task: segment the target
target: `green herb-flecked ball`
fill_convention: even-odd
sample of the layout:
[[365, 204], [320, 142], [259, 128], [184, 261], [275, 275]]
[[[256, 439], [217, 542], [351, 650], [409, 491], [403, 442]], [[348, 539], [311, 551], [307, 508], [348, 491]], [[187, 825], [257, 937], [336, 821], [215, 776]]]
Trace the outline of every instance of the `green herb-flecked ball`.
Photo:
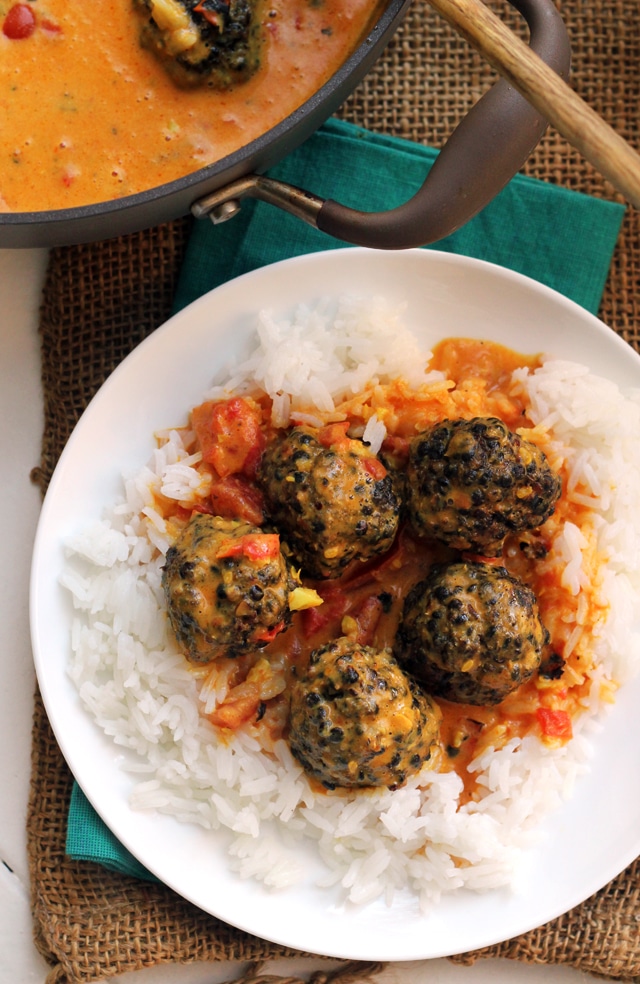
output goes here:
[[539, 666], [549, 635], [541, 620], [535, 595], [531, 589], [501, 566], [488, 563], [457, 562], [433, 568], [428, 577], [413, 588], [406, 598], [403, 614], [394, 645], [394, 653], [405, 670], [416, 677], [430, 693], [453, 701], [478, 705], [498, 703], [533, 675]]
[[289, 741], [293, 753], [309, 774], [329, 789], [337, 787], [399, 787], [428, 760], [438, 739], [441, 719], [440, 708], [403, 671], [389, 651], [360, 645], [345, 636], [313, 651], [307, 670], [292, 686]]
[[265, 496], [267, 510], [270, 520], [281, 532], [291, 549], [295, 560], [310, 577], [335, 578], [354, 560], [364, 561], [389, 550], [395, 538], [399, 522], [400, 504], [391, 477], [372, 454], [355, 440], [342, 449], [323, 445], [310, 428], [294, 428], [270, 444], [262, 459], [258, 479]]
[[289, 593], [299, 582], [279, 548], [273, 556], [258, 557], [240, 548], [252, 538], [264, 536], [262, 530], [246, 522], [204, 514], [194, 514], [167, 553], [162, 579], [169, 619], [174, 632], [188, 659], [195, 663], [206, 663], [223, 656], [237, 656], [249, 647], [263, 648], [275, 632], [290, 624]]
[[501, 420], [493, 417], [477, 417], [469, 420], [444, 420], [416, 436], [411, 442], [406, 477], [407, 510], [412, 526], [419, 535], [442, 542], [455, 549], [465, 550], [492, 557], [500, 554], [505, 537], [510, 533], [537, 528], [552, 514], [561, 492], [561, 479], [551, 468], [543, 452], [535, 445], [509, 430]]

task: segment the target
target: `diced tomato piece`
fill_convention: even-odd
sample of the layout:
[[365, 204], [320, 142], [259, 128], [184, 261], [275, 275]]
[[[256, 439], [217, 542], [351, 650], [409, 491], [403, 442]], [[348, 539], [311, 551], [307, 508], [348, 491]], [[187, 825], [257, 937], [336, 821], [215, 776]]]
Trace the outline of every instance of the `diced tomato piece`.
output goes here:
[[355, 616], [358, 627], [357, 640], [360, 645], [372, 645], [374, 634], [381, 616], [383, 608], [380, 599], [375, 595], [371, 595], [364, 600]]
[[268, 643], [274, 640], [279, 633], [284, 629], [284, 621], [281, 621], [271, 629], [263, 629], [253, 636], [253, 640], [256, 642], [263, 642]]
[[248, 477], [254, 477], [266, 442], [261, 427], [261, 413], [259, 408], [243, 398], [233, 398], [226, 401], [208, 401], [192, 409], [191, 420], [204, 461], [213, 466], [221, 478], [240, 473]]
[[387, 470], [382, 462], [375, 457], [366, 457], [362, 459], [363, 466], [366, 472], [373, 477], [375, 481], [379, 481], [385, 478], [387, 474]]
[[279, 534], [250, 533], [236, 538], [230, 538], [220, 549], [216, 555], [218, 559], [242, 555], [253, 561], [268, 560], [273, 559], [278, 556], [280, 549], [280, 543]]
[[5, 18], [2, 29], [5, 36], [12, 40], [26, 39], [32, 35], [36, 26], [35, 14], [29, 5], [20, 3], [12, 6], [9, 10]]
[[400, 469], [404, 467], [409, 456], [410, 442], [410, 438], [396, 435], [387, 434], [383, 442], [382, 448], [388, 460], [392, 462], [393, 466]]
[[318, 592], [323, 599], [323, 605], [306, 609], [301, 612], [301, 621], [303, 636], [308, 639], [326, 627], [334, 623], [339, 626], [340, 622], [348, 607], [349, 599], [344, 593], [329, 589], [324, 591], [319, 587]]
[[190, 518], [193, 513], [196, 513], [210, 515], [216, 515], [215, 511], [213, 507], [210, 503], [204, 502], [199, 502], [192, 508], [187, 518]]
[[536, 712], [538, 722], [545, 737], [568, 739], [572, 738], [572, 725], [570, 716], [568, 712], [564, 710], [555, 710], [544, 707], [539, 707]]
[[264, 503], [261, 491], [254, 485], [242, 476], [230, 475], [214, 483], [210, 493], [210, 503], [214, 513], [225, 518], [245, 520], [259, 527], [264, 520]]
[[318, 440], [323, 446], [328, 447], [343, 444], [349, 439], [345, 436], [350, 425], [348, 421], [343, 421], [326, 425], [318, 430]]

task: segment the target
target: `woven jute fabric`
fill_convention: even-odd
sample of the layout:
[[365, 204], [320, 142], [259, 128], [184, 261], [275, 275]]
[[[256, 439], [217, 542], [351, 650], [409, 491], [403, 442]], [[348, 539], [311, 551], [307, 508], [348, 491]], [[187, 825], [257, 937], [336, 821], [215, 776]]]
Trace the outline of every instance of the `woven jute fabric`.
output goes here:
[[[67, 860], [64, 845], [71, 776], [53, 737], [41, 700], [36, 693], [33, 733], [32, 780], [27, 823], [35, 942], [51, 965], [50, 984], [89, 982], [160, 963], [211, 960], [250, 961], [252, 969], [291, 952], [241, 932], [201, 912], [163, 886], [114, 874], [97, 865]], [[82, 410], [115, 366], [168, 316], [190, 226], [187, 218], [141, 233], [103, 242], [52, 250], [40, 317], [44, 414], [42, 460], [33, 477], [44, 493], [56, 462]], [[415, 0], [403, 24], [375, 68], [344, 105], [339, 116], [373, 130], [441, 147], [448, 133], [495, 78], [493, 70], [422, 0]], [[563, 916], [514, 940], [452, 958], [465, 965], [483, 957], [505, 957], [528, 962], [563, 964], [609, 979], [640, 982], [640, 860], [590, 899]], [[570, 32], [573, 54], [572, 86], [634, 146], [639, 146], [640, 30], [636, 0], [573, 0], [558, 5]], [[640, 349], [640, 233], [638, 212], [629, 208], [617, 247], [599, 314], [628, 343]], [[617, 192], [551, 128], [523, 170], [529, 175], [596, 196], [618, 200]], [[345, 980], [365, 981], [376, 968], [348, 966], [341, 972]], [[520, 31], [517, 17], [493, 0], [489, 3]]]

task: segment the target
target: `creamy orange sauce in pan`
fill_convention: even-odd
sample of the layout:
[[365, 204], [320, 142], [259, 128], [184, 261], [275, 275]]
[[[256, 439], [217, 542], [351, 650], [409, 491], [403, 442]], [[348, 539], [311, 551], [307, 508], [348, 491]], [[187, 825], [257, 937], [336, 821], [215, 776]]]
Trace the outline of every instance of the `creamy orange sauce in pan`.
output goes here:
[[35, 15], [35, 29], [26, 37], [9, 37], [2, 28], [16, 4], [10, 0], [0, 0], [0, 211], [33, 211], [72, 207], [123, 197], [180, 178], [239, 149], [289, 115], [334, 74], [366, 33], [381, 8], [380, 0], [258, 0], [257, 13], [264, 39], [260, 68], [249, 81], [230, 91], [178, 88], [154, 56], [139, 45], [140, 18], [133, 12], [131, 0], [33, 0], [27, 6]]

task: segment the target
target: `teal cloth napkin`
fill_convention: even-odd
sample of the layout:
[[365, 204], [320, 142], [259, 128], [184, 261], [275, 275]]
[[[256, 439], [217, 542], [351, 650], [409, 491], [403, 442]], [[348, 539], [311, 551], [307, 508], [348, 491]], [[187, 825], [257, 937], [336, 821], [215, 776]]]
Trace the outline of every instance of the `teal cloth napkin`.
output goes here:
[[[477, 216], [459, 231], [429, 247], [486, 260], [525, 274], [559, 291], [593, 313], [597, 313], [624, 213], [624, 207], [519, 175]], [[403, 203], [416, 192], [437, 155], [437, 151], [396, 138], [376, 135], [347, 123], [331, 120], [268, 174], [319, 195], [365, 211], [387, 209]], [[277, 209], [261, 202], [245, 201], [240, 214], [225, 224], [214, 227], [210, 222], [196, 222], [189, 241], [174, 300], [175, 312], [219, 284], [263, 265], [301, 254], [345, 246], [341, 243]], [[94, 861], [124, 874], [153, 880], [153, 876], [123, 847], [95, 812], [78, 786], [74, 785], [69, 812], [66, 849], [70, 858]]]
[[68, 816], [66, 843], [66, 855], [75, 860], [94, 862], [119, 873], [150, 881], [158, 881], [119, 841], [95, 811], [78, 785], [73, 783]]

